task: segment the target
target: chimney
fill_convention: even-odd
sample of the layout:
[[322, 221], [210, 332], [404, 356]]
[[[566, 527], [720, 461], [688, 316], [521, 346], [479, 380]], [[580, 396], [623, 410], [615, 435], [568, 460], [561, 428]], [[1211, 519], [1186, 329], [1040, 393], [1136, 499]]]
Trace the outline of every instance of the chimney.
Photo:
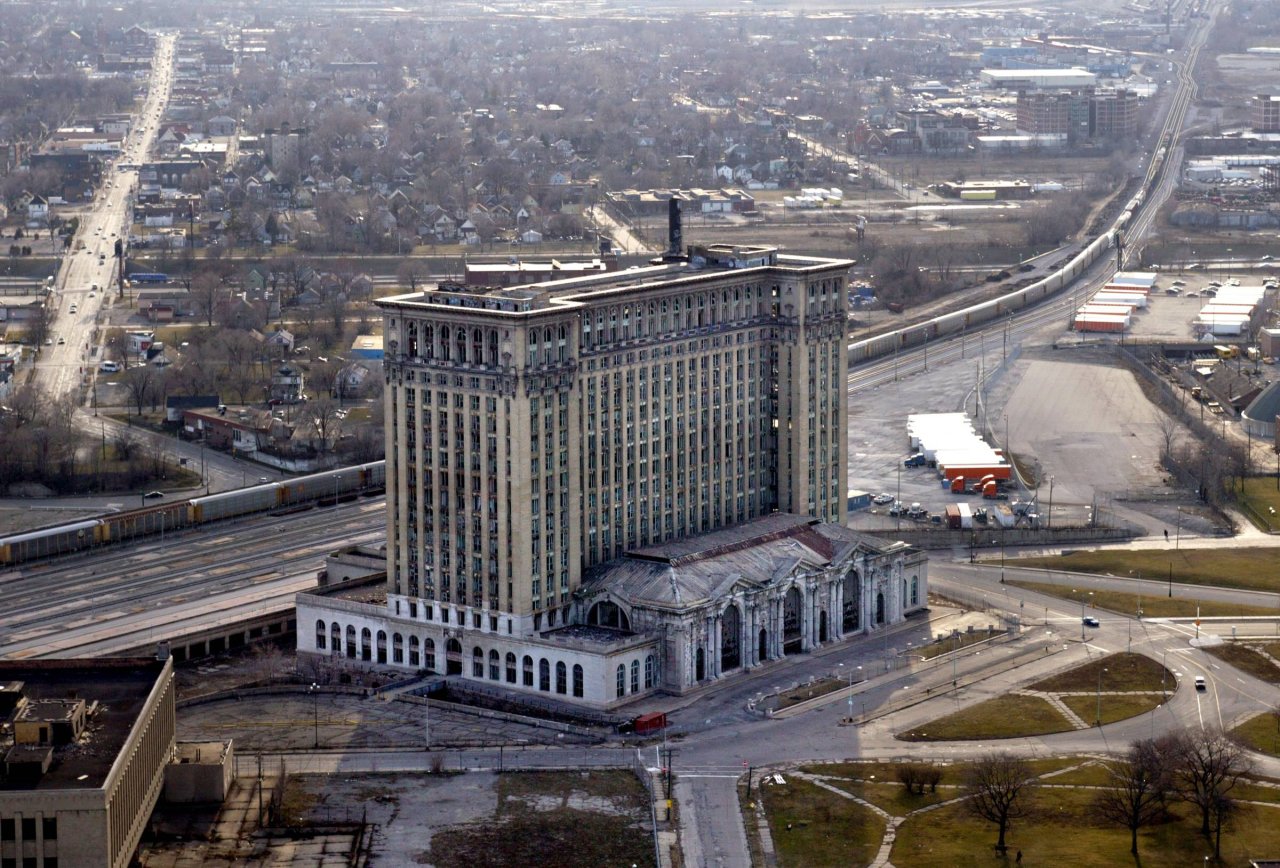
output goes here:
[[663, 258], [670, 261], [681, 258], [683, 245], [682, 238], [682, 225], [680, 199], [673, 195], [669, 201], [668, 210], [668, 248]]

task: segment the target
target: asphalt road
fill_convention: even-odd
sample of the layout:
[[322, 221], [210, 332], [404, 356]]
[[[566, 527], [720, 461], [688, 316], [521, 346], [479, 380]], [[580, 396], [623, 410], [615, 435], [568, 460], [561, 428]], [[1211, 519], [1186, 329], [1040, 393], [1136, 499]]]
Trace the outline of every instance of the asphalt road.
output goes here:
[[90, 206], [83, 211], [75, 242], [84, 242], [84, 249], [65, 253], [55, 280], [53, 300], [55, 317], [50, 344], [43, 347], [32, 381], [51, 399], [72, 394], [93, 375], [100, 357], [94, 347], [104, 298], [114, 282], [117, 260], [113, 257], [116, 240], [126, 235], [131, 222], [132, 192], [137, 184], [137, 172], [120, 170], [120, 164], [139, 164], [150, 151], [170, 92], [176, 35], [164, 35], [159, 38], [147, 97], [115, 165], [107, 173]]

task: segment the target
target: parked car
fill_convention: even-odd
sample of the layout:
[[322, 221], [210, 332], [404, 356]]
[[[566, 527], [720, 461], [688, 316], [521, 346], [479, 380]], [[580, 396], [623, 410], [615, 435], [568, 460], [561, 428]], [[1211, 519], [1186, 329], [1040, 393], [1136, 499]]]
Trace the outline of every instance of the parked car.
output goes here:
[[873, 498], [873, 503], [880, 505], [891, 503], [895, 500], [893, 495], [886, 493], [880, 493]]
[[900, 503], [894, 503], [888, 510], [888, 515], [895, 517], [905, 514], [907, 511], [906, 507]]

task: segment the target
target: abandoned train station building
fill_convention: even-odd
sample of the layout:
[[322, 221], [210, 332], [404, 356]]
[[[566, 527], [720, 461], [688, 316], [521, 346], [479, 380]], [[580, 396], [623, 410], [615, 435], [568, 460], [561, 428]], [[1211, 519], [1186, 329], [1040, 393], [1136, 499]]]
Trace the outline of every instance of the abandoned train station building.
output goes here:
[[607, 709], [656, 691], [678, 693], [781, 657], [881, 630], [926, 605], [925, 557], [907, 546], [857, 534], [844, 527], [847, 516], [846, 316], [849, 261], [786, 255], [769, 246], [692, 245], [683, 252], [677, 202], [673, 205], [669, 252], [648, 266], [511, 287], [441, 286], [383, 300], [386, 392], [387, 530], [385, 603], [300, 594], [297, 603], [299, 653], [334, 657], [346, 664], [435, 672]]

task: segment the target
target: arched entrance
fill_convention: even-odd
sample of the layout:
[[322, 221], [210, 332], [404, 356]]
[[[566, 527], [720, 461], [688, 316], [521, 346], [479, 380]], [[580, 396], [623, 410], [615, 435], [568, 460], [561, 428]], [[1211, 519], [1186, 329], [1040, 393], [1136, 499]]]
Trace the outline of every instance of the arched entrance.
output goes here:
[[783, 615], [783, 652], [787, 655], [799, 653], [803, 650], [802, 630], [803, 619], [801, 594], [797, 588], [792, 587], [787, 592], [784, 598]]
[[720, 624], [721, 630], [720, 667], [722, 672], [726, 672], [741, 666], [741, 615], [736, 605], [730, 605], [722, 614]]
[[758, 636], [758, 651], [757, 658], [758, 662], [764, 662], [769, 658], [768, 649], [768, 634], [766, 629], [760, 629]]
[[851, 570], [844, 578], [843, 582], [842, 621], [842, 628], [845, 633], [860, 630], [860, 610], [861, 588], [860, 579], [856, 571]]
[[825, 610], [821, 610], [819, 617], [819, 642], [824, 643], [828, 641], [828, 631], [827, 614]]
[[877, 592], [876, 603], [876, 625], [882, 625], [885, 623], [885, 600], [883, 592]]
[[705, 677], [705, 650], [700, 646], [696, 649], [695, 662], [695, 681], [701, 682]]
[[587, 619], [588, 625], [605, 627], [630, 631], [629, 620], [625, 611], [611, 601], [602, 601], [594, 604], [589, 608]]
[[462, 647], [459, 641], [452, 638], [448, 640], [446, 647], [446, 674], [451, 676], [454, 675], [462, 675], [463, 669]]

